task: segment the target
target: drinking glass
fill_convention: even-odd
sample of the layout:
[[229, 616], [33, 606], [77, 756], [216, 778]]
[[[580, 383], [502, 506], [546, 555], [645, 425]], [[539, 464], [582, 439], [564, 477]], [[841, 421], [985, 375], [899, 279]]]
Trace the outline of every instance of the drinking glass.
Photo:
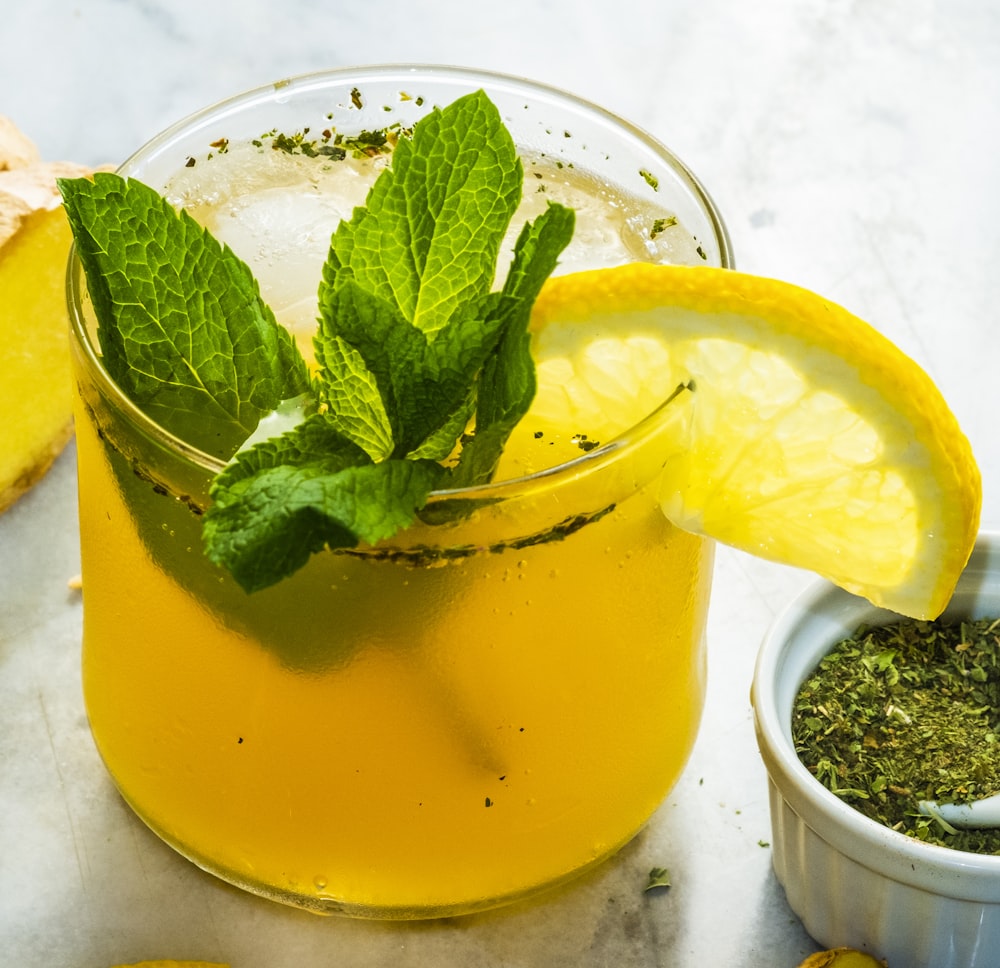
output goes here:
[[[669, 422], [660, 408], [615, 440], [532, 476], [433, 494], [417, 525], [378, 545], [315, 555], [299, 573], [250, 595], [202, 554], [201, 525], [210, 483], [223, 464], [158, 426], [121, 392], [102, 364], [85, 282], [75, 257], [68, 276], [77, 395], [80, 523], [84, 597], [83, 678], [87, 713], [99, 753], [126, 802], [157, 835], [200, 867], [246, 890], [313, 911], [372, 918], [422, 918], [465, 913], [513, 901], [575, 876], [615, 852], [645, 824], [680, 774], [694, 740], [702, 707], [705, 676], [704, 632], [712, 563], [712, 543], [673, 527], [656, 498]], [[128, 159], [120, 171], [164, 191], [182, 168], [191, 175], [219, 143], [258, 138], [263, 132], [329, 128], [357, 131], [411, 125], [433, 107], [482, 87], [498, 106], [520, 151], [668, 208], [697, 241], [699, 257], [712, 266], [732, 264], [725, 228], [711, 200], [688, 169], [655, 139], [598, 107], [558, 90], [512, 77], [451, 68], [375, 67], [305, 75], [235, 97], [175, 124]], [[564, 269], [605, 259], [581, 218], [582, 248]]]

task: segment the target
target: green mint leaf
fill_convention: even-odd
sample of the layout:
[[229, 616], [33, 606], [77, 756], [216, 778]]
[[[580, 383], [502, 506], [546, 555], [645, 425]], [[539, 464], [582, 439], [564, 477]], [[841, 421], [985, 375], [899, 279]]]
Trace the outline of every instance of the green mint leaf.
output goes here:
[[644, 888], [644, 892], [648, 892], [660, 888], [669, 888], [671, 885], [671, 879], [669, 869], [661, 867], [653, 867], [649, 872], [647, 882]]
[[339, 336], [332, 333], [322, 340], [314, 340], [317, 362], [320, 372], [317, 388], [321, 403], [326, 404], [329, 421], [347, 438], [359, 446], [376, 462], [391, 455], [393, 448], [393, 430], [375, 378], [360, 352]]
[[517, 300], [513, 318], [508, 322], [498, 351], [491, 360], [488, 375], [482, 379], [477, 414], [477, 424], [484, 425], [518, 419], [525, 413], [533, 398], [535, 389], [534, 362], [531, 356], [528, 328], [532, 308], [544, 283], [556, 268], [559, 257], [571, 240], [575, 225], [575, 214], [573, 210], [551, 202], [545, 212], [533, 222], [524, 226], [515, 245], [514, 257], [503, 288], [505, 294]]
[[[394, 442], [392, 456], [403, 458], [418, 449], [430, 438], [435, 438], [435, 450], [444, 448], [442, 428], [454, 429], [456, 414], [463, 411], [478, 374], [501, 334], [503, 315], [494, 310], [504, 297], [491, 292], [458, 306], [447, 323], [431, 337], [402, 318], [395, 306], [361, 289], [355, 280], [348, 279], [335, 289], [322, 292], [320, 331], [317, 340], [317, 355], [323, 359], [319, 392], [335, 412], [348, 405], [346, 399], [377, 386], [379, 394], [378, 404], [371, 402], [372, 411], [387, 418]], [[327, 368], [342, 356], [332, 357], [322, 345], [332, 338], [346, 343], [366, 366], [363, 374], [332, 372]], [[451, 435], [453, 443], [464, 426]]]
[[310, 388], [307, 369], [289, 333], [277, 324], [248, 267], [185, 213], [175, 211], [165, 199], [139, 181], [99, 172], [91, 179], [62, 179], [59, 185], [97, 316], [99, 340], [105, 365], [114, 380], [150, 417], [181, 438], [212, 455], [228, 457], [266, 415], [284, 399], [301, 394]]
[[455, 453], [457, 441], [462, 437], [469, 425], [475, 412], [476, 397], [474, 387], [468, 393], [457, 409], [450, 415], [437, 431], [432, 433], [417, 447], [405, 455], [408, 459], [417, 459], [424, 458], [439, 461], [444, 461]]
[[326, 548], [354, 547], [361, 541], [373, 544], [409, 526], [443, 472], [435, 462], [391, 459], [375, 464], [361, 448], [341, 435], [324, 414], [313, 414], [291, 431], [241, 452], [214, 480], [210, 494], [213, 502], [206, 511], [203, 535], [206, 553], [211, 560], [227, 569], [248, 593], [272, 585], [302, 567], [312, 554]]
[[443, 109], [435, 109], [415, 126], [412, 139], [398, 142], [390, 166], [375, 183], [364, 206], [334, 232], [322, 287], [336, 289], [346, 278], [354, 278], [361, 289], [397, 308], [398, 314], [416, 328], [432, 335], [447, 325], [459, 306], [490, 291], [502, 239], [520, 199], [524, 173], [514, 145], [495, 106], [482, 91], [464, 96]]
[[493, 475], [509, 435], [528, 409], [536, 391], [535, 370], [528, 327], [532, 307], [544, 282], [556, 267], [559, 256], [572, 238], [575, 221], [573, 210], [551, 203], [546, 211], [533, 222], [525, 225], [517, 240], [514, 257], [502, 291], [508, 298], [503, 333], [496, 350], [487, 360], [479, 380], [475, 435], [463, 448], [459, 463], [452, 473], [450, 486], [467, 486], [487, 482]]

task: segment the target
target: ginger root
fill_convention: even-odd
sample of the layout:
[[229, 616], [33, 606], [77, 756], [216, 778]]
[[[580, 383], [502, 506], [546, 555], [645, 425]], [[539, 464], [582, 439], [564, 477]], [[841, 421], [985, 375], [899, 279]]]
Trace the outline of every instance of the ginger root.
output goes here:
[[56, 185], [56, 178], [86, 175], [90, 169], [68, 162], [43, 162], [34, 143], [7, 118], [0, 116], [0, 412], [4, 415], [0, 435], [0, 513], [9, 507], [42, 477], [72, 436], [72, 401], [65, 280], [71, 235]]

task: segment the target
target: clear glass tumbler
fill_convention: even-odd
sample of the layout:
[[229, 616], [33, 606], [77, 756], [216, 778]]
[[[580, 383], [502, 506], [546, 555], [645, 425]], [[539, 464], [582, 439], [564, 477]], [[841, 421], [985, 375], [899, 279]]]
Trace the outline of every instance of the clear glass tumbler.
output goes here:
[[[612, 854], [643, 826], [679, 776], [694, 740], [704, 699], [704, 631], [712, 562], [712, 543], [680, 531], [664, 517], [656, 497], [666, 420], [656, 411], [616, 440], [536, 475], [433, 496], [419, 524], [386, 543], [346, 553], [322, 553], [277, 586], [248, 595], [201, 554], [201, 518], [219, 461], [167, 433], [126, 398], [103, 368], [81, 269], [72, 263], [69, 294], [78, 395], [77, 421], [84, 607], [83, 676], [87, 712], [99, 752], [124, 798], [152, 830], [194, 863], [241, 888], [313, 911], [374, 918], [421, 918], [469, 912], [522, 898], [579, 873]], [[448, 68], [384, 67], [313, 74], [252, 91], [182, 121], [141, 149], [120, 170], [163, 191], [222, 135], [233, 142], [266, 133], [329, 126], [357, 131], [413, 122], [432, 107], [482, 87], [499, 107], [520, 150], [672, 209], [711, 265], [730, 265], [729, 242], [716, 209], [690, 172], [656, 140], [603, 110], [562, 92], [515, 78]], [[582, 218], [576, 253], [565, 268], [603, 260]]]

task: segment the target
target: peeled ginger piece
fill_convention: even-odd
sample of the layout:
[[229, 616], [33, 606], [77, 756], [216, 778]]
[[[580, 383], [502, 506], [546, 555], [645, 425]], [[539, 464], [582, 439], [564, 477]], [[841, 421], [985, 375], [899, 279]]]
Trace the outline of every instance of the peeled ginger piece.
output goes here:
[[56, 178], [84, 175], [89, 169], [68, 162], [42, 163], [34, 144], [7, 119], [0, 116], [0, 332], [0, 413], [4, 414], [0, 435], [0, 512], [8, 508], [43, 476], [72, 435], [71, 387], [65, 281], [71, 235], [56, 185]]

